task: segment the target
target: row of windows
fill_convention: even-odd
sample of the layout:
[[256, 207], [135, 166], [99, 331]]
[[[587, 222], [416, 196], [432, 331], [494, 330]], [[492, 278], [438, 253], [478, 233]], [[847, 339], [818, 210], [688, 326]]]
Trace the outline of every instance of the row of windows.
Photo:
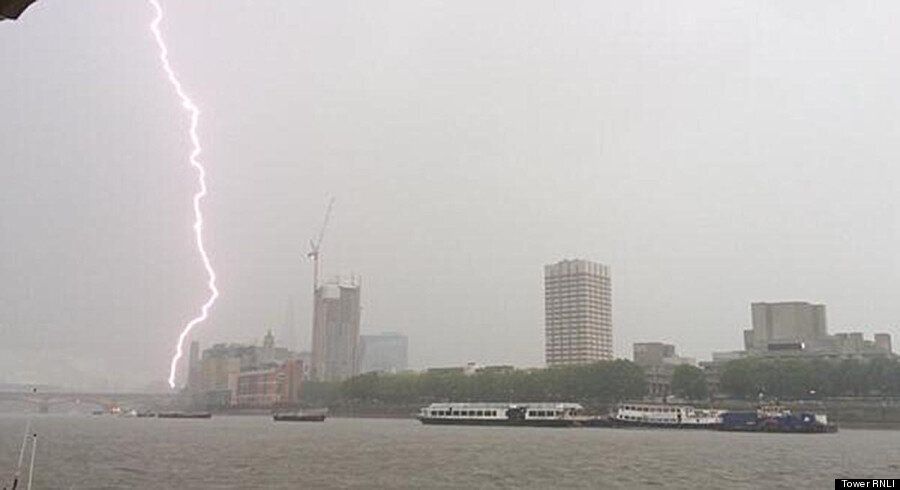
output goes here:
[[602, 335], [612, 336], [612, 327], [602, 327], [598, 328], [593, 326], [578, 325], [580, 326], [555, 326], [546, 328], [545, 332], [550, 335], [575, 334]]
[[599, 345], [595, 344], [593, 345], [577, 344], [579, 345], [563, 346], [545, 346], [545, 350], [547, 354], [559, 354], [592, 353], [596, 353], [611, 349], [611, 345]]
[[562, 334], [548, 335], [546, 339], [547, 343], [555, 343], [579, 341], [592, 341], [597, 342], [603, 340], [611, 340], [611, 336], [604, 338], [597, 334], [589, 334], [585, 333], [583, 334], [574, 334], [564, 335]]
[[676, 412], [680, 412], [682, 408], [668, 407], [657, 407], [635, 406], [622, 406], [621, 408], [625, 410], [631, 410], [641, 412], [662, 412], [667, 413]]
[[556, 411], [536, 410], [538, 411], [528, 411], [528, 417], [553, 417], [561, 415], [561, 413]]
[[582, 285], [575, 287], [554, 287], [550, 286], [545, 288], [545, 298], [548, 299], [565, 295], [569, 296], [578, 295], [602, 295], [611, 296], [612, 289], [608, 287], [592, 287], [590, 286]]
[[611, 334], [604, 335], [598, 332], [586, 332], [582, 330], [575, 331], [565, 331], [547, 332], [546, 340], [549, 341], [556, 342], [576, 340], [611, 340], [612, 336]]
[[606, 348], [611, 346], [613, 342], [604, 342], [581, 340], [574, 341], [572, 340], [565, 342], [557, 340], [558, 341], [550, 341], [544, 342], [544, 350], [577, 350], [581, 349], [594, 350]]
[[581, 297], [600, 298], [611, 298], [611, 290], [607, 288], [575, 288], [569, 289], [559, 288], [545, 289], [545, 299], [546, 301], [563, 298]]
[[583, 342], [572, 342], [564, 343], [560, 342], [550, 343], [545, 343], [545, 350], [550, 351], [567, 351], [588, 350], [592, 351], [601, 350], [608, 347], [611, 347], [611, 343], [593, 342], [581, 341]]
[[546, 334], [555, 336], [562, 335], [571, 335], [575, 334], [586, 335], [593, 335], [597, 336], [601, 335], [612, 336], [612, 328], [596, 328], [588, 326], [564, 327], [558, 326], [544, 329]]
[[567, 352], [590, 351], [590, 352], [599, 351], [611, 347], [610, 344], [591, 343], [581, 342], [580, 343], [564, 344], [563, 345], [555, 344], [545, 345], [545, 350], [548, 352]]
[[578, 289], [549, 289], [545, 291], [544, 297], [545, 303], [557, 301], [566, 301], [579, 300], [592, 303], [603, 302], [611, 302], [612, 298], [612, 292], [608, 289], [590, 289], [580, 288]]
[[611, 310], [612, 306], [610, 302], [583, 298], [575, 298], [577, 299], [567, 300], [545, 301], [545, 310], [549, 312], [562, 309], [567, 310], [591, 310], [598, 311]]
[[636, 421], [651, 422], [664, 422], [669, 423], [673, 422], [673, 419], [652, 418], [648, 418], [635, 416], [629, 416], [621, 416], [620, 419]]
[[545, 296], [545, 306], [562, 303], [569, 304], [600, 305], [610, 305], [612, 301], [611, 294], [558, 294], [550, 296]]
[[576, 313], [561, 314], [552, 312], [545, 316], [545, 322], [549, 325], [567, 325], [575, 323], [580, 323], [596, 325], [601, 324], [611, 324], [612, 318], [612, 314]]
[[611, 289], [611, 283], [603, 281], [545, 281], [545, 291], [572, 290]]
[[546, 287], [581, 287], [600, 286], [611, 287], [611, 281], [600, 278], [581, 278], [577, 279], [567, 278], [547, 278], [544, 282]]
[[499, 412], [496, 410], [431, 410], [430, 415], [435, 416], [450, 416], [473, 417], [477, 416], [479, 417], [483, 416], [496, 417]]
[[550, 336], [571, 335], [577, 334], [582, 335], [588, 335], [597, 336], [601, 335], [612, 336], [612, 330], [611, 326], [598, 328], [595, 326], [587, 326], [581, 325], [579, 326], [558, 326], [545, 328], [545, 333]]
[[580, 323], [594, 325], [606, 323], [611, 324], [612, 314], [594, 313], [577, 312], [575, 313], [549, 313], [545, 317], [545, 323], [548, 325], [556, 324], [557, 325], [569, 325], [575, 323]]

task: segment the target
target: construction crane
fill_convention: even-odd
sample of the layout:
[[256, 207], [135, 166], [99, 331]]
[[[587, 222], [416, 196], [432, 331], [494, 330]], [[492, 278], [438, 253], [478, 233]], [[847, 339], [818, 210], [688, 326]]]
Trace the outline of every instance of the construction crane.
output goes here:
[[329, 201], [321, 227], [316, 237], [315, 237], [309, 241], [310, 249], [306, 256], [311, 259], [312, 259], [314, 267], [313, 272], [313, 280], [314, 292], [318, 289], [319, 279], [319, 259], [321, 246], [330, 217], [335, 199], [333, 196]]

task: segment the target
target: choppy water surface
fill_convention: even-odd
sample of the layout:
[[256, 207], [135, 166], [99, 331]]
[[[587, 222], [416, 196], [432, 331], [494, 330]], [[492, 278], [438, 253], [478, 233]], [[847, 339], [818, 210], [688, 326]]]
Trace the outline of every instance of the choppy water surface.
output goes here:
[[[39, 435], [35, 488], [86, 489], [129, 488], [165, 489], [400, 488], [629, 488], [653, 486], [679, 488], [765, 487], [831, 488], [835, 477], [900, 477], [900, 431], [845, 430], [833, 435], [741, 434], [700, 431], [423, 426], [411, 420], [330, 419], [324, 423], [275, 423], [264, 417], [215, 417], [211, 420], [177, 420], [47, 415], [34, 417], [33, 427]], [[4, 476], [13, 468], [26, 418], [0, 415], [0, 470]]]

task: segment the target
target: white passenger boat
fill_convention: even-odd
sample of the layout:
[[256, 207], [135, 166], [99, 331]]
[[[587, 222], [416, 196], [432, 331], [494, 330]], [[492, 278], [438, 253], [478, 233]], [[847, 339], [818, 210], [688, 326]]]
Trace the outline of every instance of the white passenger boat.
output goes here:
[[584, 419], [580, 415], [584, 408], [578, 403], [434, 403], [421, 409], [417, 417], [423, 424], [458, 425], [534, 426], [549, 427], [565, 427], [577, 425]]
[[687, 405], [654, 404], [634, 403], [623, 403], [618, 406], [615, 414], [612, 418], [613, 426], [626, 427], [632, 426], [641, 427], [681, 428], [701, 428], [708, 429], [718, 427], [721, 423], [722, 410], [700, 409]]

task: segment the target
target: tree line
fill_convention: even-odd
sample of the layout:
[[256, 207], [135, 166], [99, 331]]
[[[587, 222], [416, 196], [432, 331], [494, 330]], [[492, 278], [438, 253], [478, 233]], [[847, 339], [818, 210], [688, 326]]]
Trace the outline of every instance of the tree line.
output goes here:
[[851, 360], [797, 359], [759, 359], [749, 358], [732, 361], [726, 364], [721, 373], [719, 391], [737, 398], [752, 399], [760, 398], [803, 399], [826, 397], [875, 395], [892, 396], [900, 395], [900, 362], [894, 359], [882, 358], [867, 361]]
[[[303, 399], [306, 404], [325, 406], [358, 403], [390, 405], [411, 405], [438, 402], [537, 401], [563, 401], [578, 402], [588, 406], [602, 406], [625, 400], [642, 398], [648, 393], [643, 368], [627, 360], [614, 360], [585, 365], [523, 370], [484, 370], [468, 375], [461, 372], [388, 373], [366, 373], [341, 382], [306, 382], [303, 388]], [[719, 371], [719, 381], [715, 397], [754, 399], [759, 398], [793, 400], [828, 397], [873, 395], [900, 396], [900, 362], [894, 359], [875, 359], [870, 361], [848, 360], [749, 358], [727, 362]], [[683, 399], [699, 401], [708, 400], [710, 393], [709, 372], [693, 366], [679, 366], [674, 369], [671, 384], [671, 394]]]
[[643, 369], [626, 359], [582, 365], [524, 370], [484, 370], [468, 375], [461, 372], [388, 373], [369, 373], [353, 377], [340, 383], [308, 382], [303, 389], [305, 403], [328, 405], [350, 402], [393, 405], [424, 404], [435, 402], [544, 401], [570, 401], [593, 405], [613, 403], [621, 400], [639, 398], [647, 392]]

